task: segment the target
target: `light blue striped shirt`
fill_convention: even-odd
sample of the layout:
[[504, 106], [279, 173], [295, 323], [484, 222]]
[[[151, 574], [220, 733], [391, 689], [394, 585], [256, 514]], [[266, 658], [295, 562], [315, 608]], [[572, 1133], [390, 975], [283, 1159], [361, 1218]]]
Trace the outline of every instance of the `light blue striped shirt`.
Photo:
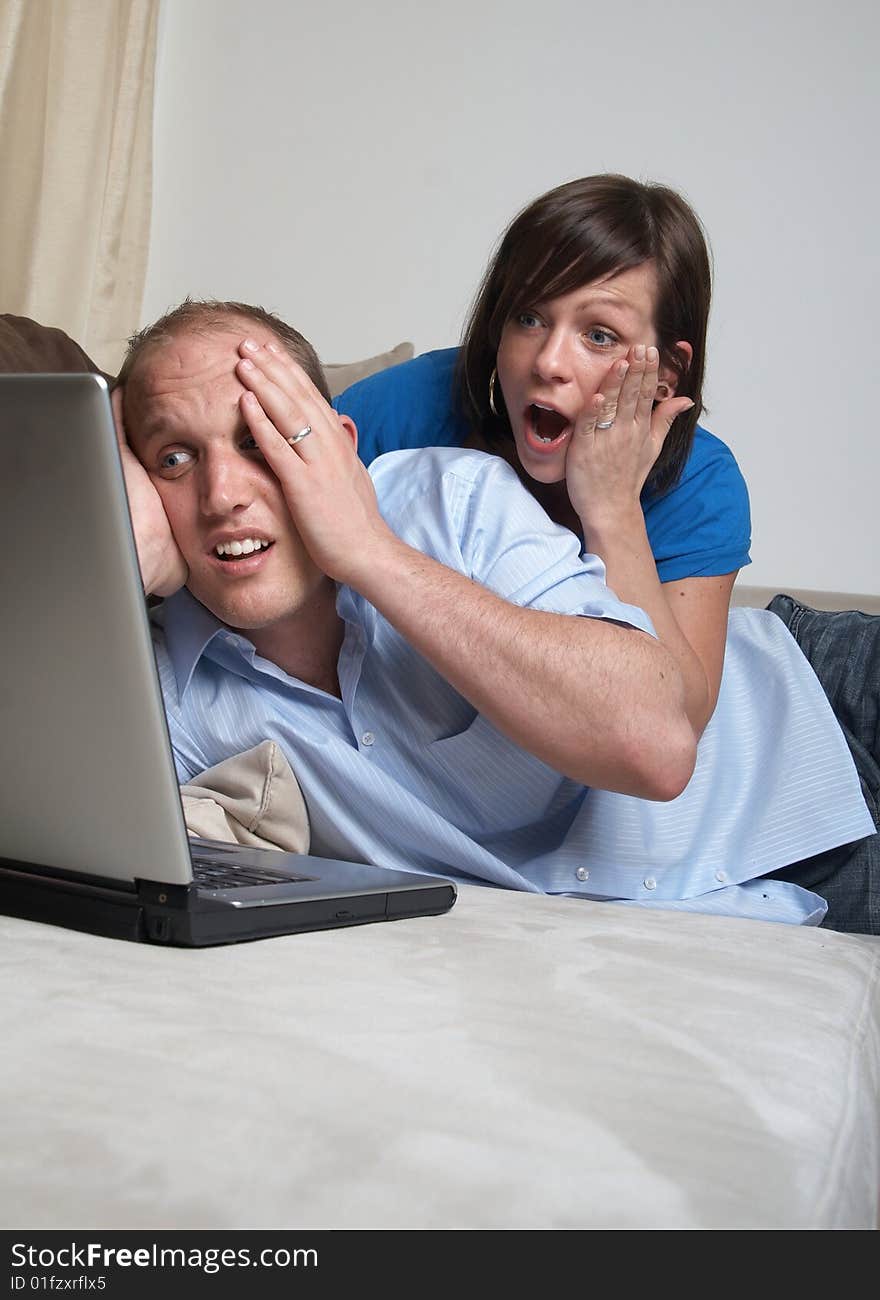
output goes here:
[[[346, 629], [337, 667], [342, 699], [300, 682], [258, 655], [244, 634], [226, 628], [185, 590], [166, 601], [154, 617], [156, 654], [180, 781], [268, 738], [282, 746], [300, 783], [309, 810], [312, 853], [511, 888], [805, 922], [821, 920], [822, 900], [785, 882], [753, 881], [758, 874], [874, 831], [845, 742], [814, 676], [781, 621], [767, 613], [763, 649], [744, 636], [744, 658], [731, 640], [718, 724], [701, 746], [697, 774], [682, 797], [666, 806], [583, 788], [516, 746], [485, 720], [357, 593], [342, 586], [336, 604]], [[646, 613], [619, 602], [604, 584], [604, 566], [595, 556], [581, 556], [575, 535], [552, 523], [501, 458], [453, 448], [390, 452], [371, 465], [382, 515], [401, 539], [519, 605], [564, 614], [604, 618], [652, 632]], [[761, 679], [781, 690], [781, 729], [768, 723], [766, 694], [753, 706], [746, 690], [758, 655]], [[803, 761], [789, 780], [791, 749], [819, 739], [828, 759], [814, 771]], [[803, 708], [789, 650], [811, 685]], [[816, 815], [830, 790], [841, 800], [832, 818]], [[769, 758], [776, 763], [769, 791], [762, 768]], [[751, 729], [735, 718], [744, 696]]]

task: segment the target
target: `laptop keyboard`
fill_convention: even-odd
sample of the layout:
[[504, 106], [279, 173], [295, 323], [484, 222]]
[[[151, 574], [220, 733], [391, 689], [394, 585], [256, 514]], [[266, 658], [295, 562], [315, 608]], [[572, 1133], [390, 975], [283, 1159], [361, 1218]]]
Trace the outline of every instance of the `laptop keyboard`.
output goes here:
[[239, 867], [227, 861], [193, 857], [192, 864], [194, 883], [201, 887], [213, 889], [236, 888], [296, 883], [315, 879], [312, 877], [291, 873], [281, 873], [267, 868]]

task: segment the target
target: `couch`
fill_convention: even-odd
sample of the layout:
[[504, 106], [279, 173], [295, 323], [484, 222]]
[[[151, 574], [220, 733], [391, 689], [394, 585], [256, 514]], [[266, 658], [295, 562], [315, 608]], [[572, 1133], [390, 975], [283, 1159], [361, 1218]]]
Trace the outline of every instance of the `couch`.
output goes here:
[[[4, 1080], [0, 1119], [0, 1225], [5, 1229], [599, 1229], [875, 1229], [880, 1211], [880, 939], [742, 920], [583, 902], [462, 886], [456, 906], [446, 916], [278, 938], [208, 950], [175, 950], [127, 943], [0, 916]], [[1, 317], [0, 366], [7, 369], [97, 369], [66, 335], [38, 338], [52, 353], [14, 352], [33, 323]], [[736, 585], [735, 600], [764, 604], [773, 593]], [[403, 358], [400, 350], [353, 365], [377, 368]], [[335, 392], [365, 370], [330, 376]], [[826, 607], [872, 603], [828, 595]]]

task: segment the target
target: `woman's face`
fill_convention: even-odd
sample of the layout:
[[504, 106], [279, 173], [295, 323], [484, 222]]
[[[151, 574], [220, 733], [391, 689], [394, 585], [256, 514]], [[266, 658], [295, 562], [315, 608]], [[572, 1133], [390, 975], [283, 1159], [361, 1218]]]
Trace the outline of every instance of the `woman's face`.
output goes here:
[[[498, 376], [521, 464], [530, 477], [547, 484], [564, 479], [567, 448], [576, 419], [597, 392], [612, 363], [626, 356], [633, 344], [657, 345], [654, 318], [656, 279], [653, 263], [647, 263], [593, 282], [560, 297], [531, 304], [505, 323], [497, 355]], [[660, 377], [674, 393], [675, 373], [661, 367]]]

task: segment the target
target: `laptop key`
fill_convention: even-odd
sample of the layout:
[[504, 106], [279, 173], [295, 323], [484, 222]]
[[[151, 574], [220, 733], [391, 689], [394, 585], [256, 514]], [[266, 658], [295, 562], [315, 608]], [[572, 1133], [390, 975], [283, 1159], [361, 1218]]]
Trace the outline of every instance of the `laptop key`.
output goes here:
[[193, 878], [196, 885], [209, 888], [237, 888], [278, 884], [287, 884], [313, 879], [307, 876], [295, 874], [291, 872], [283, 873], [265, 868], [248, 868], [236, 867], [227, 861], [193, 857]]

